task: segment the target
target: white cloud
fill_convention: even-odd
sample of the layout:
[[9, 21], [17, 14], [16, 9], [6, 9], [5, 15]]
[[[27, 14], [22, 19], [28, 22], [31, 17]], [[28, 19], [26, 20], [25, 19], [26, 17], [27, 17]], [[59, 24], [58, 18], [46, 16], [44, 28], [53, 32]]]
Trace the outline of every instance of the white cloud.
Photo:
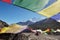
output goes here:
[[38, 20], [38, 18], [33, 18], [31, 19], [30, 20], [30, 21], [35, 22], [39, 21]]
[[57, 22], [60, 22], [60, 20], [57, 20]]
[[36, 22], [36, 20], [30, 19], [30, 21], [35, 22]]

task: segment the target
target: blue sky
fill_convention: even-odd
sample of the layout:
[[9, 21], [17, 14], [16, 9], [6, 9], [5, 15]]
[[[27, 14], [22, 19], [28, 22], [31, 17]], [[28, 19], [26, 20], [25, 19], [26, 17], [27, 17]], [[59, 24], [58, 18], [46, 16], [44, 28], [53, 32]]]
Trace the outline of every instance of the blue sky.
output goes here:
[[[14, 6], [10, 4], [5, 3], [0, 1], [0, 20], [2, 20], [8, 23], [9, 24], [20, 22], [26, 21], [33, 18], [37, 18], [37, 20], [41, 20], [46, 18], [46, 17], [38, 14], [34, 12], [21, 8], [20, 7]], [[52, 2], [52, 0], [50, 0], [51, 2], [47, 5], [50, 5]], [[54, 1], [55, 0], [53, 0], [53, 1]]]

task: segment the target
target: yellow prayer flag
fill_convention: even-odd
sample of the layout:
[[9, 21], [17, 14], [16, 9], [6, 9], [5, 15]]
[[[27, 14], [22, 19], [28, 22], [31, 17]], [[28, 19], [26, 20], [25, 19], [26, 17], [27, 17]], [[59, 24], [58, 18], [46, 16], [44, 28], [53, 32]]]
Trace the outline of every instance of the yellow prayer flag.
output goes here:
[[38, 12], [38, 14], [41, 14], [45, 16], [50, 17], [54, 15], [55, 15], [60, 12], [60, 0], [58, 0], [58, 1], [54, 3], [48, 7], [44, 9], [43, 10]]

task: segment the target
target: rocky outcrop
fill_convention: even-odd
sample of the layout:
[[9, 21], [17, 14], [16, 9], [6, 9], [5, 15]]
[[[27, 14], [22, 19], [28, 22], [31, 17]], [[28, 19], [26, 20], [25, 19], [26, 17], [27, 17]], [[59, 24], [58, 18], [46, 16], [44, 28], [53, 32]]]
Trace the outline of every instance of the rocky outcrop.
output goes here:
[[0, 21], [0, 28], [7, 27], [9, 26], [7, 23], [1, 20]]
[[21, 33], [16, 34], [6, 33], [8, 34], [4, 33], [6, 34], [0, 34], [0, 40], [60, 40], [60, 35], [49, 35], [39, 34], [38, 36], [33, 33], [25, 33], [19, 34]]

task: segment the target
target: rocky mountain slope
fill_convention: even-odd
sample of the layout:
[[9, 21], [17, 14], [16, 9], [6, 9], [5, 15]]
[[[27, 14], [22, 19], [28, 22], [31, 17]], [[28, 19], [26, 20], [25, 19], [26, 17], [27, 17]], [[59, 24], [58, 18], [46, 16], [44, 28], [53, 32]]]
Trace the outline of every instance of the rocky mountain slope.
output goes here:
[[34, 29], [40, 29], [44, 30], [48, 28], [50, 28], [55, 29], [60, 28], [60, 23], [55, 20], [51, 18], [47, 18], [49, 19], [45, 19], [41, 21], [39, 21], [33, 24], [32, 24], [28, 26]]

